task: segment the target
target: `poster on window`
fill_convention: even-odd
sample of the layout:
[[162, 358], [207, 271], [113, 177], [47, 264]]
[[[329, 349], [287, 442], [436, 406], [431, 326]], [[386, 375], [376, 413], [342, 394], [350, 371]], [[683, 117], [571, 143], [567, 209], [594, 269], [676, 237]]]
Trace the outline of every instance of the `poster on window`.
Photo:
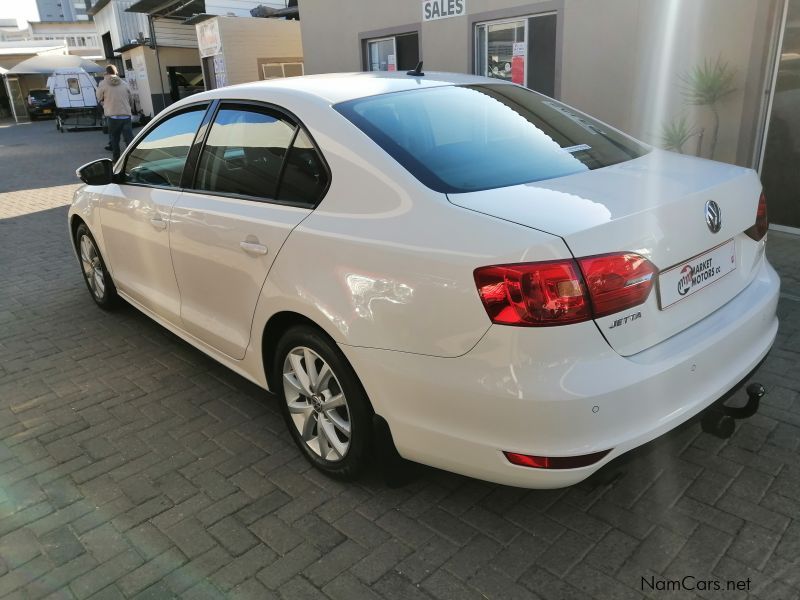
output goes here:
[[226, 72], [225, 67], [225, 62], [223, 54], [218, 54], [213, 57], [214, 70], [217, 88], [224, 87], [228, 85]]
[[387, 58], [387, 70], [390, 71], [396, 71], [396, 55], [394, 54], [389, 54]]
[[524, 42], [515, 42], [513, 46], [512, 62], [511, 67], [512, 82], [517, 84], [524, 85], [525, 77], [525, 58], [526, 50]]

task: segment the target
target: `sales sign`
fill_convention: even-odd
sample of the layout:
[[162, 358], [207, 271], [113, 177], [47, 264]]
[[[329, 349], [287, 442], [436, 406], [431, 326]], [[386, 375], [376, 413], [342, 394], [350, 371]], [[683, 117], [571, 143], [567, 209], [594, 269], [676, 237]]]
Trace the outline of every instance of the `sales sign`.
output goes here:
[[466, 14], [466, 0], [422, 0], [422, 7], [423, 21], [428, 21], [452, 17], [462, 16]]

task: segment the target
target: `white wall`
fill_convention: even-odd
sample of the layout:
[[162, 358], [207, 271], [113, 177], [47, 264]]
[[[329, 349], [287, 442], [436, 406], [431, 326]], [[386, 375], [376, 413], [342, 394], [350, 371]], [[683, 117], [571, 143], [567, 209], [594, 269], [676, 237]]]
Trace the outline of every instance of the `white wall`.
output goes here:
[[[656, 145], [660, 144], [663, 126], [683, 114], [696, 128], [705, 130], [702, 156], [708, 156], [713, 126], [712, 112], [706, 107], [687, 107], [681, 92], [681, 77], [705, 60], [723, 59], [735, 70], [735, 91], [720, 104], [721, 127], [715, 159], [750, 165], [761, 116], [759, 107], [765, 91], [771, 23], [770, 19], [783, 0], [467, 0], [468, 15], [506, 11], [508, 17], [557, 10], [560, 21], [560, 89], [555, 90], [561, 99], [625, 131]], [[359, 35], [397, 27], [420, 31], [420, 51], [426, 70], [470, 72], [472, 59], [469, 15], [423, 22], [419, 0], [370, 0], [367, 8], [362, 0], [299, 0], [306, 70], [307, 74], [362, 70]], [[688, 152], [696, 150], [696, 137], [683, 148]]]
[[259, 60], [282, 59], [278, 62], [302, 62], [303, 58], [300, 23], [294, 20], [226, 17], [217, 17], [225, 64], [228, 85], [256, 81], [263, 79], [259, 69]]
[[143, 14], [126, 12], [127, 8], [134, 4], [136, 0], [111, 0], [111, 2], [98, 12], [94, 17], [95, 26], [101, 39], [100, 43], [102, 48], [102, 35], [110, 31], [113, 48], [118, 48], [129, 43], [131, 39], [136, 39], [141, 31], [145, 37], [149, 37], [149, 29], [147, 17]]

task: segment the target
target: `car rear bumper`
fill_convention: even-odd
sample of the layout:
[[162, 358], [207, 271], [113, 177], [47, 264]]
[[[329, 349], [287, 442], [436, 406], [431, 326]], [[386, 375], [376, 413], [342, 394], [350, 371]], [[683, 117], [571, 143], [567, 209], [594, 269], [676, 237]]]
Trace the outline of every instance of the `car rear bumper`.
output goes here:
[[[669, 431], [721, 398], [759, 364], [772, 346], [778, 327], [776, 315], [780, 281], [772, 267], [764, 259], [754, 280], [738, 296], [701, 321], [665, 341], [635, 355], [622, 357], [610, 348], [592, 322], [560, 327], [536, 329], [494, 326], [470, 352], [455, 359], [348, 346], [341, 346], [362, 380], [377, 412], [388, 421], [397, 450], [406, 458], [476, 478], [523, 487], [560, 487], [577, 483], [614, 458]], [[503, 450], [537, 456], [579, 456], [611, 449], [600, 462], [578, 469], [548, 470], [511, 465], [504, 456]]]

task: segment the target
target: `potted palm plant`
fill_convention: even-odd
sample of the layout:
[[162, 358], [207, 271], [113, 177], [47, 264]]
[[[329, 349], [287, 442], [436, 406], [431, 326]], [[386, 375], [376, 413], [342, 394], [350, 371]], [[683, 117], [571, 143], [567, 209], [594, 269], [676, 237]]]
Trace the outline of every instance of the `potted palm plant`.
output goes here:
[[736, 90], [735, 81], [735, 70], [719, 57], [714, 61], [705, 60], [702, 65], [698, 65], [681, 77], [683, 84], [682, 93], [687, 103], [691, 105], [708, 107], [713, 116], [713, 126], [711, 134], [710, 151], [710, 158], [714, 158], [719, 132], [720, 125], [719, 106], [722, 101]]

